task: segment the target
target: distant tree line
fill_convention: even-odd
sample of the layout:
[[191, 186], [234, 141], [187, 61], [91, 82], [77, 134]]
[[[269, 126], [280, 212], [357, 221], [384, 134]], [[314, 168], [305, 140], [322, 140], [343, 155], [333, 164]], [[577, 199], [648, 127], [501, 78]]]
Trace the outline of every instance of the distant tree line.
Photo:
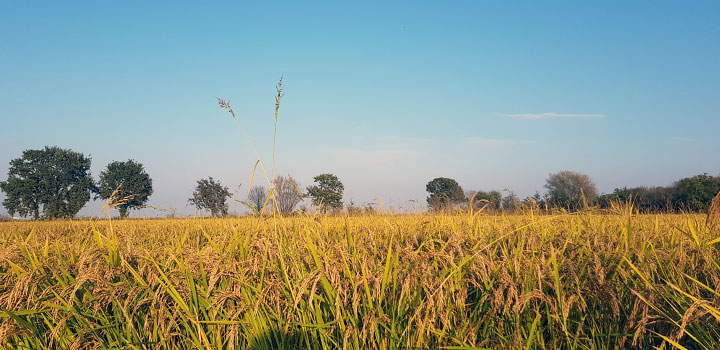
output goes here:
[[667, 187], [635, 187], [629, 188], [625, 187], [616, 189], [612, 193], [599, 196], [598, 201], [599, 207], [608, 208], [613, 201], [632, 202], [638, 209], [650, 212], [675, 212], [680, 211], [703, 212], [708, 210], [714, 197], [720, 192], [720, 176], [711, 176], [707, 174], [703, 174], [684, 178]]
[[[91, 198], [107, 200], [107, 207], [118, 209], [121, 217], [126, 217], [130, 211], [145, 206], [153, 192], [153, 183], [142, 164], [133, 160], [111, 162], [102, 172], [96, 182], [90, 174], [91, 159], [81, 153], [53, 146], [38, 150], [25, 150], [19, 158], [10, 161], [7, 180], [0, 182], [0, 189], [7, 195], [2, 204], [10, 214], [37, 219], [73, 218]], [[524, 205], [539, 205], [548, 208], [560, 208], [572, 211], [589, 207], [610, 208], [616, 203], [630, 203], [641, 212], [695, 212], [708, 210], [713, 199], [720, 191], [720, 177], [704, 174], [681, 179], [667, 187], [624, 187], [607, 194], [599, 194], [589, 175], [571, 171], [561, 171], [549, 175], [544, 186], [546, 193], [520, 199], [511, 190], [471, 191], [463, 190], [456, 180], [444, 177], [435, 178], [426, 184], [428, 209], [437, 211], [461, 207], [494, 211], [513, 211]], [[291, 176], [274, 178], [269, 189], [264, 186], [249, 187], [246, 201], [237, 200], [249, 207], [255, 215], [267, 215], [271, 213], [286, 215], [294, 213], [298, 205], [307, 197], [322, 213], [346, 211], [351, 214], [372, 212], [374, 208], [370, 203], [360, 207], [351, 202], [347, 207], [343, 201], [344, 185], [335, 174], [326, 173], [314, 176], [312, 185], [303, 190]], [[197, 181], [188, 203], [215, 216], [227, 216], [229, 209], [228, 201], [233, 195], [226, 186], [211, 177]]]
[[617, 188], [610, 194], [599, 194], [589, 175], [571, 171], [561, 171], [549, 175], [544, 186], [547, 191], [543, 196], [539, 193], [521, 200], [510, 190], [505, 196], [499, 191], [463, 191], [455, 180], [447, 178], [436, 178], [427, 183], [426, 190], [430, 194], [427, 198], [428, 207], [432, 210], [443, 210], [458, 206], [462, 207], [470, 205], [477, 209], [502, 210], [513, 210], [522, 205], [544, 205], [550, 208], [560, 208], [573, 211], [589, 207], [610, 208], [617, 203], [631, 203], [633, 207], [642, 212], [700, 212], [707, 211], [714, 197], [720, 195], [720, 177], [704, 174], [681, 179], [667, 187], [649, 187]]

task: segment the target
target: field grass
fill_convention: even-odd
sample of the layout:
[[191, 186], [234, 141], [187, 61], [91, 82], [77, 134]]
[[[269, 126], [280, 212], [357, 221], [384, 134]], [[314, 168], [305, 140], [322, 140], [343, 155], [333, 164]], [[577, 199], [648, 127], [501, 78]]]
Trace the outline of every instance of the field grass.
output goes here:
[[30, 222], [0, 223], [0, 342], [7, 348], [112, 348], [149, 349], [225, 348], [229, 349], [322, 348], [365, 349], [430, 348], [555, 349], [660, 348], [716, 349], [720, 348], [720, 232], [710, 232], [702, 215], [632, 215], [630, 210], [613, 214], [584, 213], [551, 215], [488, 215], [484, 213], [452, 215], [373, 215], [346, 217], [316, 216], [285, 218], [259, 218]]

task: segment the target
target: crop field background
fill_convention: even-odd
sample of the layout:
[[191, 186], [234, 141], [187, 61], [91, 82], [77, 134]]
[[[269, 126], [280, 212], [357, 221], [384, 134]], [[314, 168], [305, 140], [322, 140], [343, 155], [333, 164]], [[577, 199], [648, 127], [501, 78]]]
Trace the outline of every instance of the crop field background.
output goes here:
[[720, 346], [720, 233], [709, 226], [704, 215], [635, 215], [630, 208], [612, 213], [585, 212], [553, 215], [529, 211], [521, 215], [489, 215], [485, 213], [245, 218], [26, 222], [0, 223], [0, 342], [6, 348], [109, 348], [152, 349], [223, 348], [231, 349], [320, 348], [452, 348], [558, 349], [661, 348], [716, 349]]

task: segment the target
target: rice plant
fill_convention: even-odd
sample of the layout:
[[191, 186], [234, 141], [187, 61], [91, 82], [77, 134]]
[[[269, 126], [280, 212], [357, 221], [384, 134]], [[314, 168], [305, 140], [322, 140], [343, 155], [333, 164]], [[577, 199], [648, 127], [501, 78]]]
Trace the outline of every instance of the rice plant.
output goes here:
[[555, 215], [489, 215], [482, 212], [430, 215], [313, 216], [281, 218], [169, 219], [165, 220], [17, 222], [0, 223], [0, 343], [6, 348], [104, 348], [163, 349], [217, 348], [242, 349], [310, 348], [314, 349], [421, 348], [474, 349], [556, 349], [661, 348], [716, 349], [720, 346], [720, 232], [710, 230], [703, 215], [635, 215], [631, 209], [611, 214], [584, 213]]

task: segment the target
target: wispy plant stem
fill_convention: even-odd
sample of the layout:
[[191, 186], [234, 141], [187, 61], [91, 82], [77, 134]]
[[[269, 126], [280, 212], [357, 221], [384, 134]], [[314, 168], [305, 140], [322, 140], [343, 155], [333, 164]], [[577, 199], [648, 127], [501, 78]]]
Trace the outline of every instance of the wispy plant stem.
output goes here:
[[217, 98], [221, 108], [227, 109], [232, 116], [236, 123], [239, 127], [254, 153], [268, 184], [272, 186], [271, 182], [260, 156], [249, 135], [246, 131], [242, 124], [237, 117], [229, 103], [230, 102], [219, 98]]
[[284, 95], [282, 87], [283, 79], [282, 75], [276, 87], [276, 91], [277, 93], [275, 97], [275, 122], [273, 142], [273, 153], [271, 174], [273, 179], [275, 178], [274, 171], [275, 167], [276, 145], [277, 134], [278, 124], [278, 117], [280, 102]]

